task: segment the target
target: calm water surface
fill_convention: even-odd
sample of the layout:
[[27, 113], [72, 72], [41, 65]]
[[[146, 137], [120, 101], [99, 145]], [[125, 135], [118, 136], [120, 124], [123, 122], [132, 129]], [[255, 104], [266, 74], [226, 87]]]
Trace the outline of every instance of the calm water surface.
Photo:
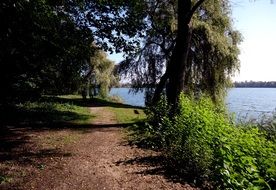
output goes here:
[[127, 104], [137, 106], [145, 106], [145, 104], [144, 100], [145, 96], [144, 92], [142, 92], [134, 93], [130, 91], [130, 88], [112, 88], [110, 92], [110, 95], [113, 95], [121, 97], [125, 104]]
[[[276, 88], [231, 88], [228, 92], [226, 99], [226, 104], [230, 112], [235, 114], [237, 118], [241, 119], [244, 118], [255, 119], [259, 117], [264, 114], [269, 116], [276, 108]], [[113, 88], [110, 93], [111, 95], [115, 95], [119, 96], [123, 99], [124, 103], [137, 106], [144, 106], [144, 92], [140, 92], [136, 94], [129, 92], [129, 88]]]
[[276, 88], [233, 88], [229, 90], [226, 100], [226, 104], [230, 112], [232, 112], [236, 114], [237, 118], [245, 118], [243, 117], [255, 119], [261, 116], [262, 115], [270, 115], [275, 111], [276, 107]]

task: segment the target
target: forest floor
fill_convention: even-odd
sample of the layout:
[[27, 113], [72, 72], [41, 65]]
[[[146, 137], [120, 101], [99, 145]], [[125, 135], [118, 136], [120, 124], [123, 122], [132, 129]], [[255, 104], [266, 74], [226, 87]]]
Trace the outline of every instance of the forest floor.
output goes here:
[[172, 176], [168, 177], [165, 173], [163, 168], [159, 163], [160, 155], [156, 152], [149, 150], [145, 150], [134, 146], [130, 146], [126, 138], [126, 125], [119, 122], [114, 111], [109, 107], [100, 105], [90, 105], [88, 108], [94, 117], [92, 121], [88, 124], [73, 127], [68, 125], [61, 127], [50, 128], [48, 127], [40, 128], [22, 125], [18, 126], [9, 125], [1, 126], [2, 130], [0, 134], [0, 189], [5, 190], [11, 189], [20, 190], [28, 190], [32, 189], [47, 190], [82, 190], [87, 189], [91, 190], [134, 189], [197, 189], [187, 184], [174, 180]]

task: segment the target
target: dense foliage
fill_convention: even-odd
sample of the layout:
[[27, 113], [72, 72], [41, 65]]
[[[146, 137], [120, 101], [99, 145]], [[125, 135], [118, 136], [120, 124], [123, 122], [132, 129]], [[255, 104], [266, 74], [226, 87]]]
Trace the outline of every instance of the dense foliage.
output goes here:
[[43, 0], [30, 0], [32, 1], [21, 0], [17, 1], [11, 0], [0, 2], [1, 33], [0, 36], [0, 63], [1, 61], [0, 75], [1, 87], [6, 90], [1, 91], [1, 101], [7, 101], [16, 98], [27, 98], [35, 96], [41, 93], [50, 93], [54, 94], [71, 93], [77, 89], [80, 82], [80, 74], [85, 61], [91, 54], [92, 35], [90, 30], [86, 28], [82, 28], [76, 25], [73, 19], [69, 17], [59, 4], [58, 2]]
[[79, 26], [91, 29], [94, 39], [95, 44], [106, 51], [114, 52], [112, 51], [119, 52], [130, 53], [136, 50], [137, 46], [140, 42], [138, 37], [143, 36], [144, 24], [143, 20], [146, 16], [145, 11], [145, 2], [140, 0], [118, 0], [114, 1], [106, 0], [98, 0], [88, 1], [84, 0], [74, 1], [66, 0], [62, 2], [63, 7], [66, 12], [71, 13], [71, 15]]
[[139, 142], [141, 143], [160, 148], [167, 159], [165, 163], [169, 165], [182, 176], [188, 176], [193, 179], [201, 182], [206, 180], [213, 183], [218, 189], [274, 189], [276, 185], [275, 179], [276, 175], [276, 146], [275, 139], [268, 138], [267, 133], [259, 129], [255, 126], [235, 126], [226, 116], [225, 111], [221, 107], [215, 106], [209, 98], [204, 97], [197, 99], [181, 95], [179, 107], [180, 111], [173, 119], [169, 119], [169, 113], [163, 112], [168, 109], [168, 105], [164, 100], [156, 107], [150, 109], [149, 114], [149, 121], [142, 129], [138, 128]]

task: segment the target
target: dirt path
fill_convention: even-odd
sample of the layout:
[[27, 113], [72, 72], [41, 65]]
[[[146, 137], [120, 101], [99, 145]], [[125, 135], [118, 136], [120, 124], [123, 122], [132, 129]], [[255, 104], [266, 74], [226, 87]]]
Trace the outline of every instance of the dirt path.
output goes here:
[[[67, 129], [50, 132], [46, 134], [41, 132], [33, 133], [31, 137], [45, 141], [51, 141], [50, 135], [55, 135], [55, 143], [59, 139], [69, 139], [69, 143], [65, 143], [57, 148], [59, 151], [63, 152], [62, 156], [57, 157], [53, 155], [49, 157], [43, 162], [43, 157], [41, 162], [47, 164], [41, 165], [39, 169], [35, 168], [30, 169], [31, 174], [24, 177], [24, 184], [17, 187], [18, 189], [65, 190], [101, 190], [105, 189], [109, 190], [130, 189], [194, 189], [189, 186], [170, 181], [160, 174], [158, 166], [153, 164], [156, 154], [152, 152], [143, 150], [133, 147], [127, 145], [123, 137], [123, 129], [117, 125], [115, 115], [105, 107], [90, 107], [91, 113], [97, 116], [93, 121], [92, 127], [81, 131], [75, 131]], [[151, 165], [147, 162], [151, 160]], [[49, 149], [46, 145], [45, 150]]]

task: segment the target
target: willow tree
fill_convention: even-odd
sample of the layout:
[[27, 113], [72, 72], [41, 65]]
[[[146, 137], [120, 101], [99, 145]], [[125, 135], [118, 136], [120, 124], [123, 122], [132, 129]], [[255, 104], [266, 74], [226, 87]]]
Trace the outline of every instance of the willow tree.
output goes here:
[[84, 81], [85, 87], [84, 85], [85, 90], [88, 89], [91, 95], [96, 94], [103, 98], [106, 98], [110, 89], [112, 86], [116, 86], [118, 83], [118, 78], [115, 74], [114, 69], [115, 63], [110, 60], [107, 58], [107, 54], [102, 50], [98, 50], [94, 52], [93, 57], [92, 55], [89, 62], [89, 66], [86, 71], [87, 73], [85, 74]]
[[238, 45], [241, 41], [241, 34], [233, 28], [231, 17], [231, 9], [228, 1], [212, 0], [214, 1], [206, 1], [194, 15], [192, 42], [190, 52], [191, 61], [189, 61], [187, 65], [186, 76], [184, 82], [185, 86], [194, 91], [198, 89], [212, 96], [214, 100], [218, 100], [225, 95], [226, 86], [228, 88], [231, 81], [230, 77], [239, 69], [239, 59], [238, 61], [239, 50]]
[[[147, 12], [148, 16], [146, 22], [148, 26], [144, 40], [144, 46], [134, 54], [130, 55], [121, 65], [122, 73], [127, 74], [132, 71], [135, 71], [133, 75], [135, 84], [144, 84], [150, 82], [151, 86], [156, 85], [154, 101], [158, 100], [163, 89], [167, 86], [167, 94], [169, 102], [175, 105], [177, 104], [178, 96], [181, 91], [188, 93], [204, 92], [210, 94], [216, 101], [222, 94], [229, 81], [229, 76], [239, 67], [237, 56], [239, 52], [237, 45], [240, 41], [240, 34], [233, 29], [230, 14], [230, 6], [228, 1], [213, 0], [192, 2], [188, 1], [162, 0], [164, 1], [148, 1], [147, 8]], [[161, 74], [165, 70], [164, 75]]]

